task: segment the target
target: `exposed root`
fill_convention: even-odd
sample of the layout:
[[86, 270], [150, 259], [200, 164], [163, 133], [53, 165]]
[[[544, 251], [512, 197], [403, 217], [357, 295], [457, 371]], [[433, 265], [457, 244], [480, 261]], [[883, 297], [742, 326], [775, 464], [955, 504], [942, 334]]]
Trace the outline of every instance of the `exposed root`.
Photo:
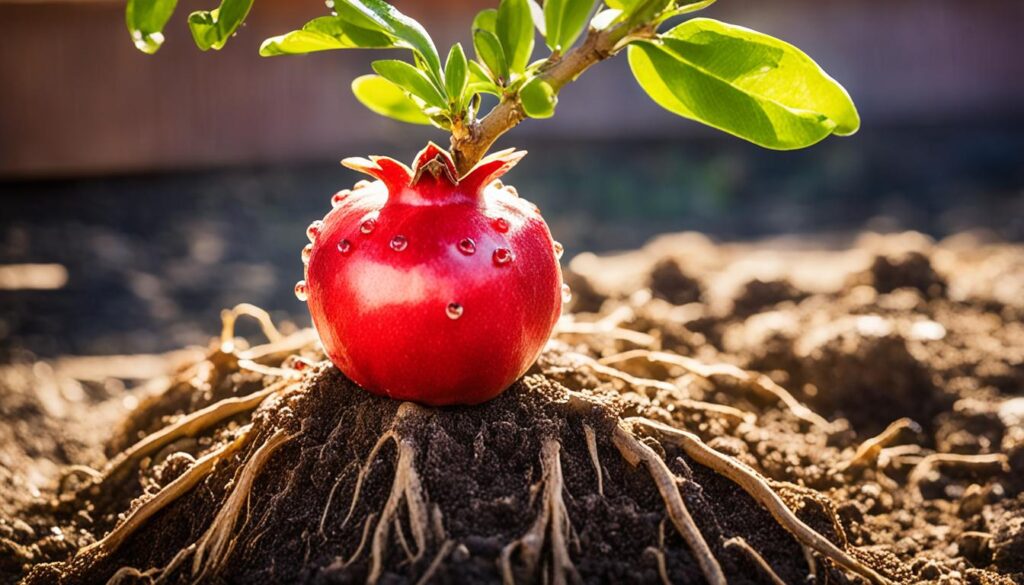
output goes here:
[[153, 578], [160, 569], [150, 569], [146, 571], [141, 571], [135, 567], [125, 566], [119, 569], [107, 580], [106, 585], [121, 585], [122, 583], [133, 584], [145, 581], [151, 583]]
[[838, 465], [832, 472], [837, 473], [843, 473], [853, 468], [866, 467], [877, 461], [883, 449], [897, 439], [905, 429], [910, 429], [917, 433], [921, 431], [920, 426], [909, 418], [902, 418], [893, 422], [883, 431], [877, 435], [863, 442], [856, 451], [852, 459]]
[[598, 494], [604, 496], [603, 485], [603, 472], [600, 462], [595, 433], [593, 429], [590, 425], [584, 424], [583, 429], [590, 459], [594, 469], [596, 477], [598, 490]]
[[183, 437], [193, 437], [229, 418], [245, 412], [254, 410], [272, 395], [283, 390], [289, 386], [289, 382], [282, 381], [246, 396], [225, 399], [183, 417], [160, 430], [149, 435], [118, 455], [106, 465], [100, 477], [96, 478], [89, 488], [94, 495], [100, 493], [112, 482], [116, 482], [130, 470], [136, 468], [142, 459], [155, 453], [164, 447]]
[[676, 478], [661, 457], [650, 447], [639, 440], [628, 430], [620, 425], [615, 428], [612, 438], [613, 442], [625, 459], [633, 466], [644, 463], [664, 501], [670, 519], [689, 547], [707, 581], [712, 585], [725, 585], [726, 581], [722, 568], [689, 513], [679, 491]]
[[[802, 521], [790, 510], [762, 476], [744, 464], [709, 447], [697, 436], [648, 419], [634, 417], [625, 420], [623, 424], [642, 427], [677, 445], [691, 458], [734, 482], [769, 511], [779, 524], [790, 532], [801, 542], [846, 569], [876, 584], [890, 584], [889, 580], [865, 564], [849, 555]], [[621, 431], [627, 436], [629, 431]]]
[[450, 540], [445, 541], [427, 569], [417, 582], [417, 585], [426, 585], [440, 567], [442, 562], [446, 559], [454, 546], [454, 541]]
[[645, 549], [645, 553], [654, 556], [656, 563], [659, 575], [663, 585], [672, 585], [671, 581], [668, 574], [666, 558], [664, 551], [665, 527], [664, 518], [659, 524], [659, 535], [657, 547], [650, 546]]
[[741, 537], [734, 537], [727, 540], [723, 543], [726, 548], [738, 548], [748, 555], [770, 578], [774, 585], [788, 585], [777, 574], [762, 556]]
[[1009, 463], [1007, 455], [1002, 453], [974, 455], [969, 455], [946, 453], [933, 453], [923, 458], [914, 468], [908, 476], [908, 484], [920, 494], [920, 483], [937, 467], [959, 470], [976, 474], [990, 474], [1005, 473], [1009, 471]]
[[404, 501], [406, 505], [412, 535], [417, 550], [410, 561], [417, 562], [426, 551], [427, 541], [427, 532], [429, 527], [428, 512], [421, 482], [414, 463], [416, 452], [416, 444], [407, 439], [399, 439], [398, 444], [398, 456], [392, 488], [374, 532], [371, 548], [371, 564], [367, 582], [372, 584], [378, 581], [383, 571], [383, 565], [392, 524], [401, 532], [398, 517], [399, 508]]
[[80, 550], [75, 557], [80, 557], [92, 554], [110, 554], [116, 551], [124, 542], [129, 537], [147, 522], [150, 518], [188, 492], [211, 473], [218, 462], [225, 459], [245, 446], [250, 439], [252, 424], [242, 428], [237, 438], [223, 445], [198, 459], [192, 467], [158, 492], [154, 497], [145, 502], [129, 514], [127, 518], [102, 539]]
[[[341, 528], [345, 527], [351, 518], [359, 501], [362, 485], [381, 449], [387, 442], [393, 440], [397, 441], [397, 436], [393, 430], [385, 433], [380, 437], [369, 453], [363, 466], [357, 476], [356, 482], [349, 508], [345, 518], [342, 522]], [[331, 503], [329, 498], [321, 519], [321, 530], [322, 530]], [[336, 488], [342, 479], [339, 478], [334, 487]], [[335, 490], [332, 488], [332, 495]]]
[[568, 548], [568, 537], [571, 527], [567, 511], [562, 497], [563, 479], [560, 456], [561, 446], [557, 439], [549, 438], [542, 443], [541, 456], [543, 495], [540, 513], [527, 533], [505, 546], [501, 552], [500, 563], [504, 585], [514, 585], [515, 581], [512, 563], [512, 556], [516, 550], [520, 550], [520, 557], [528, 575], [535, 576], [542, 555], [546, 538], [550, 532], [552, 561], [551, 572], [551, 582], [555, 585], [565, 585], [567, 573], [573, 582], [579, 582], [580, 578], [571, 559]]
[[650, 347], [655, 345], [657, 341], [654, 337], [648, 334], [622, 328], [601, 328], [595, 324], [585, 323], [574, 323], [560, 326], [554, 332], [554, 336], [590, 336], [605, 337], [613, 340], [624, 341], [643, 347]]
[[236, 542], [232, 535], [239, 516], [251, 492], [254, 482], [273, 454], [293, 437], [282, 430], [278, 430], [254, 452], [250, 460], [243, 465], [232, 490], [210, 526], [198, 542], [193, 559], [192, 572], [198, 582], [218, 573], [231, 553]]
[[265, 310], [247, 303], [242, 303], [231, 309], [222, 310], [221, 315], [222, 324], [221, 339], [221, 350], [225, 353], [234, 353], [235, 325], [239, 316], [248, 316], [257, 320], [264, 334], [271, 343], [276, 343], [282, 340], [283, 336], [273, 323], [272, 319]]
[[639, 349], [607, 357], [599, 360], [602, 364], [609, 365], [640, 358], [659, 364], [677, 366], [692, 374], [710, 381], [714, 376], [721, 376], [729, 379], [741, 386], [757, 393], [774, 399], [786, 406], [796, 417], [827, 432], [834, 428], [831, 423], [797, 400], [791, 393], [763, 373], [749, 372], [731, 364], [704, 364], [694, 359], [665, 352], [655, 352]]
[[742, 423], [753, 424], [756, 420], [756, 415], [730, 406], [694, 400], [683, 396], [683, 392], [674, 384], [663, 381], [637, 377], [607, 365], [582, 354], [572, 354], [576, 361], [576, 366], [590, 370], [596, 377], [617, 382], [622, 386], [628, 388], [645, 388], [663, 391], [671, 394], [674, 399], [673, 403], [678, 409], [700, 412], [706, 415], [728, 419], [735, 423]]

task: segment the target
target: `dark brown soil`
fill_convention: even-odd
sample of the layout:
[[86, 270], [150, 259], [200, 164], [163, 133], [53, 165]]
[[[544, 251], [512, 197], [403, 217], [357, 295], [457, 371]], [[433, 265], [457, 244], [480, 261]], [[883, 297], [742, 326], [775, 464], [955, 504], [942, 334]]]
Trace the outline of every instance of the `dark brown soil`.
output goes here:
[[[533, 370], [500, 398], [477, 408], [421, 409], [374, 397], [355, 387], [327, 363], [305, 368], [283, 349], [257, 361], [276, 370], [254, 373], [219, 347], [139, 362], [96, 363], [71, 360], [4, 367], [0, 383], [0, 546], [0, 582], [52, 583], [135, 582], [364, 582], [380, 562], [380, 583], [414, 583], [425, 576], [438, 583], [500, 582], [502, 549], [526, 534], [549, 506], [542, 450], [553, 440], [559, 447], [571, 571], [556, 572], [555, 532], [544, 530], [539, 561], [532, 565], [522, 546], [509, 558], [516, 583], [576, 580], [605, 583], [699, 583], [704, 577], [691, 548], [675, 530], [649, 470], [629, 464], [611, 438], [623, 419], [640, 416], [697, 434], [707, 445], [756, 469], [802, 521], [867, 566], [896, 583], [1024, 583], [1024, 248], [962, 235], [936, 244], [917, 234], [862, 237], [848, 247], [803, 242], [715, 245], [698, 235], [686, 234], [658, 239], [640, 251], [600, 258], [584, 254], [572, 261], [572, 285], [585, 293]], [[670, 440], [633, 429], [668, 465], [689, 512], [730, 583], [772, 583], [769, 574], [729, 540], [740, 536], [785, 583], [847, 583], [861, 580], [820, 555], [809, 569], [804, 547], [740, 486], [690, 457]], [[295, 369], [302, 378], [258, 406], [179, 438], [128, 467], [130, 472], [94, 483], [79, 465], [103, 471], [107, 461], [137, 441], [217, 401], [258, 392]], [[105, 537], [210, 453], [238, 438], [245, 445], [134, 531], [119, 548], [81, 549]], [[221, 563], [193, 563], [195, 548], [218, 518], [258, 454], [275, 437], [289, 437], [259, 469], [237, 515], [227, 523], [230, 545]], [[374, 534], [398, 476], [402, 440], [410, 450], [428, 514], [423, 524], [405, 497], [378, 551], [361, 539]], [[820, 425], [734, 372], [763, 372], [828, 421]], [[735, 367], [708, 373], [654, 361], [633, 350], [657, 351]], [[858, 446], [901, 417], [912, 418], [877, 451], [855, 459]], [[587, 443], [586, 428], [593, 429], [601, 472], [600, 486]], [[314, 344], [294, 346], [312, 363], [322, 359]], [[735, 408], [753, 416], [745, 420], [704, 403]], [[388, 432], [395, 435], [367, 462], [374, 445]], [[365, 464], [361, 494], [346, 518]]]

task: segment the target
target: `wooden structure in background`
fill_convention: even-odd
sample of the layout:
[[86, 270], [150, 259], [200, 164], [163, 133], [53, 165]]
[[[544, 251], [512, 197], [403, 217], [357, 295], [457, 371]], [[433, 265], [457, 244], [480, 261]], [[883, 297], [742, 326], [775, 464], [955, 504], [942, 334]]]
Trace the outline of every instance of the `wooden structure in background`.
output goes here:
[[[202, 55], [193, 46], [184, 22], [186, 12], [212, 3], [183, 2], [168, 30], [168, 42], [156, 56], [148, 57], [133, 49], [123, 24], [123, 2], [106, 0], [0, 1], [0, 177], [72, 176], [276, 161], [321, 160], [362, 153], [360, 143], [408, 143], [442, 135], [414, 129], [367, 114], [346, 89], [351, 78], [368, 70], [369, 54], [357, 51], [266, 59], [255, 53], [262, 38], [284, 32], [325, 11], [321, 0], [258, 0], [249, 23], [224, 51]], [[882, 3], [865, 0], [778, 0], [768, 3], [722, 0], [706, 13], [773, 34], [804, 48], [853, 91], [865, 119], [865, 128], [892, 123], [928, 123], [1021, 115], [1024, 102], [1024, 76], [1019, 57], [1019, 24], [1024, 21], [1024, 4], [1019, 0], [989, 0], [980, 4], [951, 0], [904, 0]], [[518, 132], [551, 137], [570, 131], [575, 136], [610, 138], [621, 136], [682, 136], [704, 132], [698, 126], [659, 111], [631, 81], [623, 59], [601, 65], [563, 93], [566, 106], [551, 122], [527, 124]], [[397, 5], [426, 24], [440, 45], [467, 38], [472, 11], [495, 3], [484, 0], [401, 0]]]

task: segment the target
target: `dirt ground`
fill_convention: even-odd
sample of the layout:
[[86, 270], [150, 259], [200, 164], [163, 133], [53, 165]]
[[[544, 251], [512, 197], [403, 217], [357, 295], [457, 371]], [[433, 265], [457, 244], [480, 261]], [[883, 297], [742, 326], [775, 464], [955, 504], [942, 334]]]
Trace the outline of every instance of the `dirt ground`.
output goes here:
[[577, 255], [565, 274], [576, 295], [538, 364], [500, 399], [472, 408], [426, 409], [373, 397], [354, 386], [323, 359], [310, 332], [282, 326], [267, 342], [246, 322], [246, 338], [164, 355], [61, 359], [3, 366], [0, 382], [0, 582], [135, 583], [169, 582], [454, 583], [499, 582], [693, 583], [720, 578], [731, 583], [917, 583], [1024, 584], [1024, 248], [967, 232], [936, 243], [917, 233], [859, 236], [855, 241], [777, 240], [745, 244], [716, 244], [696, 233], [660, 237], [638, 251], [609, 256]]

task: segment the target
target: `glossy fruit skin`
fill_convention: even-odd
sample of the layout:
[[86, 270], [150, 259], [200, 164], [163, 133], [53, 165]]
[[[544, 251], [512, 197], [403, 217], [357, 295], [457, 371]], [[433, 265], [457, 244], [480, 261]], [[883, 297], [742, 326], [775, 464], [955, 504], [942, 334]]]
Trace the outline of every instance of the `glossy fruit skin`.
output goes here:
[[313, 246], [308, 258], [306, 288], [311, 316], [328, 356], [341, 371], [369, 392], [430, 405], [477, 404], [499, 395], [531, 366], [546, 342], [560, 314], [562, 278], [551, 235], [538, 209], [495, 181], [525, 154], [507, 151], [487, 158], [458, 182], [449, 154], [431, 143], [418, 157], [412, 170], [388, 158], [347, 159], [344, 163], [380, 179], [334, 197], [337, 205], [311, 233]]

